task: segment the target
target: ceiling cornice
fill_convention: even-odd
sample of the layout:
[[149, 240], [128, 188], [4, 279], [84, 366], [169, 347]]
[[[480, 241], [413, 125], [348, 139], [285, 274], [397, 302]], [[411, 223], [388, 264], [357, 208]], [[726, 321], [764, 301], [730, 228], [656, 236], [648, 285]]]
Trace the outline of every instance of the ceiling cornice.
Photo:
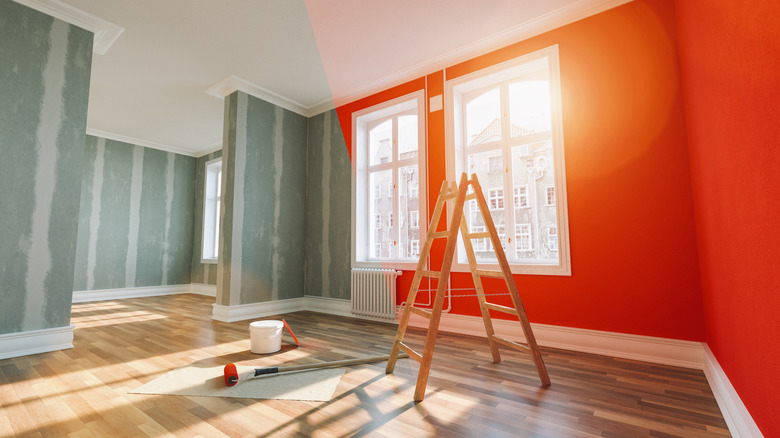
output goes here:
[[199, 156], [191, 151], [180, 148], [130, 137], [99, 130], [88, 128], [86, 130], [86, 134], [126, 143], [155, 149], [187, 156], [195, 157]]
[[125, 29], [121, 27], [73, 6], [62, 2], [58, 0], [14, 0], [16, 2], [63, 21], [87, 30], [93, 32], [94, 36], [93, 47], [93, 52], [100, 55], [104, 55]]
[[209, 147], [205, 149], [198, 151], [193, 154], [196, 158], [198, 158], [223, 149], [223, 141], [218, 141], [220, 142], [216, 143]]
[[633, 1], [634, 0], [581, 0], [527, 21], [506, 30], [437, 56], [344, 93], [333, 96], [334, 107], [338, 107], [426, 75], [452, 66], [517, 42], [522, 41]]
[[333, 101], [329, 99], [310, 107], [305, 106], [299, 103], [264, 88], [251, 82], [233, 75], [230, 75], [204, 91], [208, 94], [221, 99], [236, 91], [240, 91], [301, 115], [307, 117], [311, 117], [334, 108]]

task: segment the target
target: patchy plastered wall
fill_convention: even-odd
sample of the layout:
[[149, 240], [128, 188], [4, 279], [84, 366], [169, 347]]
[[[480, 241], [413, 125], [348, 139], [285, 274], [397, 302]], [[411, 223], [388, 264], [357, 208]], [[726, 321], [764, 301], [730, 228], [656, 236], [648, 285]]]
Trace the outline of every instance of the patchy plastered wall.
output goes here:
[[69, 326], [75, 249], [91, 64], [93, 34], [11, 1], [1, 1], [0, 6], [0, 140], [0, 226], [0, 334]]
[[74, 282], [74, 290], [94, 290], [182, 284], [189, 283], [192, 256], [193, 196], [195, 177], [195, 158], [87, 135], [84, 162]]
[[195, 172], [194, 199], [193, 209], [194, 213], [193, 222], [191, 280], [192, 283], [216, 285], [217, 271], [217, 263], [201, 263], [202, 257], [204, 209], [204, 196], [205, 180], [206, 174], [205, 169], [206, 163], [214, 159], [222, 156], [222, 151], [218, 150], [197, 158]]
[[306, 208], [306, 295], [345, 299], [350, 299], [351, 241], [351, 182], [352, 168], [343, 133], [335, 109], [312, 117], [308, 121]]
[[225, 98], [225, 119], [223, 157], [223, 193], [220, 226], [220, 257], [217, 276], [217, 304], [233, 305], [302, 297], [304, 293], [304, 259], [306, 160], [307, 119], [302, 116], [239, 91]]

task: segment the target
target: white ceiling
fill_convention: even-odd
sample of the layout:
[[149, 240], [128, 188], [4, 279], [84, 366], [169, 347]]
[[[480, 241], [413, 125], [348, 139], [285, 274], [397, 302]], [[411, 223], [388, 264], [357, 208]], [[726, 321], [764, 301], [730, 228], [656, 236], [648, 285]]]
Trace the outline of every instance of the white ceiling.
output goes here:
[[230, 76], [243, 80], [251, 92], [307, 116], [349, 101], [414, 78], [499, 47], [622, 4], [627, 0], [250, 0], [16, 0], [25, 3], [65, 3], [125, 29], [103, 55], [94, 53], [88, 116], [88, 132], [109, 137], [196, 156], [221, 147], [223, 116], [223, 100], [205, 92]]

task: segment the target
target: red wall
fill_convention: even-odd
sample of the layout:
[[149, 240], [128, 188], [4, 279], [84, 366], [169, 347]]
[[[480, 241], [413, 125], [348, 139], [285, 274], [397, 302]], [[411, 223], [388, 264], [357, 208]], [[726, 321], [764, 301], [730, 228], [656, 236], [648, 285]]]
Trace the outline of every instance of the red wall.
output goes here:
[[707, 343], [761, 430], [768, 437], [780, 436], [780, 389], [774, 379], [780, 375], [780, 234], [778, 228], [780, 213], [780, 109], [780, 4], [773, 0], [738, 2], [723, 0], [686, 0], [677, 2], [680, 54], [687, 120]]
[[[699, 341], [704, 340], [703, 318], [682, 93], [680, 87], [674, 7], [672, 1], [637, 1], [445, 69], [444, 75], [449, 79], [555, 44], [559, 46], [562, 85], [565, 153], [572, 262], [571, 277], [519, 275], [515, 277], [531, 322]], [[431, 97], [443, 92], [443, 72], [434, 72], [423, 78], [339, 108], [339, 115], [349, 148], [351, 136], [351, 112], [423, 87]], [[445, 173], [443, 111], [430, 113], [427, 122], [429, 158], [429, 196], [433, 205]], [[479, 315], [476, 299], [455, 299], [453, 313]], [[472, 286], [469, 274], [458, 274], [452, 282], [455, 287]], [[402, 301], [413, 276], [408, 272], [401, 279]]]

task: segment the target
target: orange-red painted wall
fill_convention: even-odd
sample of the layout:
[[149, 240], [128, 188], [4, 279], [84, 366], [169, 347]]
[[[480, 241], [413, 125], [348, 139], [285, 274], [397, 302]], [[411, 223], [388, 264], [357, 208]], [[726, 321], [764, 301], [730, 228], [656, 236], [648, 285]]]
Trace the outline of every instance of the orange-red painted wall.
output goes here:
[[780, 4], [773, 0], [738, 2], [723, 0], [684, 0], [676, 3], [695, 208], [707, 343], [764, 435], [768, 437], [780, 436], [780, 391], [775, 379], [780, 375], [780, 222], [780, 40]]
[[[559, 47], [562, 85], [565, 152], [572, 261], [572, 276], [515, 276], [531, 322], [698, 341], [705, 340], [683, 104], [679, 72], [674, 5], [671, 1], [636, 1], [435, 73], [337, 109], [349, 148], [351, 141], [351, 112], [416, 90], [426, 89], [428, 97], [443, 93], [443, 77], [450, 79], [557, 43]], [[443, 110], [429, 114], [427, 118], [429, 195], [432, 206], [445, 175]], [[476, 299], [455, 299], [453, 313], [479, 315]], [[453, 278], [453, 287], [471, 286], [470, 275], [460, 273]], [[400, 278], [401, 300], [405, 298], [412, 275], [408, 272]]]

